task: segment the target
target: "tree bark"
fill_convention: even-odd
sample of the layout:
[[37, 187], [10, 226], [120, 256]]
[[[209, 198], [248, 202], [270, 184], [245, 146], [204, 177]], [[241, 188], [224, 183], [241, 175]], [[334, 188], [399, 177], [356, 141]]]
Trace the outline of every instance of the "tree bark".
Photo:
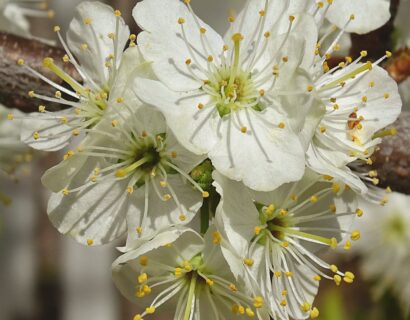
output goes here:
[[[61, 59], [66, 54], [63, 49], [45, 44], [35, 40], [31, 40], [2, 32], [0, 32], [0, 103], [10, 107], [16, 108], [26, 112], [36, 111], [39, 104], [45, 104], [41, 100], [30, 98], [27, 93], [32, 90], [39, 94], [54, 96], [56, 90], [51, 86], [30, 73], [27, 69], [17, 64], [17, 59], [23, 59], [27, 65], [38, 71], [57, 83], [64, 86], [64, 82], [47, 69], [42, 67], [43, 58], [50, 57], [57, 61], [61, 61], [61, 65], [64, 70], [77, 80], [81, 81], [80, 77], [73, 66], [67, 63], [63, 64]], [[47, 103], [47, 110], [60, 110], [62, 105]]]

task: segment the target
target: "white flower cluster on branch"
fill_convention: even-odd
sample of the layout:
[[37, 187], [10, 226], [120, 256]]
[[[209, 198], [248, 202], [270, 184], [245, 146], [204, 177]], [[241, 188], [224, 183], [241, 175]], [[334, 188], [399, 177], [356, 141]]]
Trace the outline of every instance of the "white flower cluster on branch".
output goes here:
[[[41, 182], [52, 192], [48, 207], [49, 218], [58, 230], [89, 246], [104, 244], [128, 234], [126, 245], [119, 249], [124, 253], [113, 265], [114, 281], [124, 295], [146, 309], [133, 320], [148, 319], [168, 305], [178, 320], [250, 318], [296, 319], [317, 318], [320, 311], [313, 305], [319, 282], [328, 279], [339, 285], [353, 282], [355, 275], [319, 258], [318, 253], [324, 248], [341, 246], [348, 251], [361, 232], [351, 229], [354, 217], [363, 215], [357, 206], [356, 195], [360, 194], [378, 203], [386, 203], [388, 190], [377, 189], [377, 172], [358, 173], [346, 166], [357, 159], [369, 163], [382, 137], [394, 133], [384, 128], [395, 121], [402, 108], [396, 84], [379, 65], [391, 52], [374, 62], [366, 61], [367, 52], [363, 51], [359, 57], [346, 57], [345, 61], [334, 67], [327, 64], [332, 54], [340, 49], [339, 40], [345, 32], [365, 33], [382, 25], [389, 19], [389, 1], [352, 1], [247, 0], [238, 15], [227, 17], [230, 26], [225, 35], [220, 35], [194, 13], [189, 0], [143, 0], [133, 9], [133, 15], [142, 32], [137, 36], [130, 33], [119, 12], [99, 2], [84, 2], [79, 5], [65, 41], [57, 25], [54, 29], [67, 53], [59, 62], [45, 56], [44, 64], [68, 85], [62, 86], [51, 81], [19, 59], [18, 64], [54, 87], [56, 91], [52, 97], [30, 92], [30, 96], [44, 100], [37, 113], [9, 118], [23, 120], [21, 140], [37, 150], [54, 151], [69, 147], [62, 162], [45, 173]], [[84, 80], [80, 83], [62, 70], [61, 63], [71, 63]], [[67, 107], [62, 111], [54, 112], [47, 110], [47, 102], [59, 103]]]

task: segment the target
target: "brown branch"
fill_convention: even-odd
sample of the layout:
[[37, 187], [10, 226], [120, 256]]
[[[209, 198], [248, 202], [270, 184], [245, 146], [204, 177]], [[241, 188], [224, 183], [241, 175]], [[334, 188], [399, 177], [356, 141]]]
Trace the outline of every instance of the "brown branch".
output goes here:
[[410, 112], [403, 112], [394, 125], [397, 130], [397, 135], [385, 138], [380, 146], [380, 150], [376, 152], [372, 158], [374, 162], [372, 168], [377, 170], [378, 172], [381, 187], [386, 187], [390, 186], [393, 190], [401, 193], [410, 194]]
[[[51, 86], [34, 76], [25, 68], [20, 66], [16, 63], [18, 59], [24, 59], [25, 63], [60, 85], [64, 85], [62, 80], [46, 69], [42, 67], [42, 62], [45, 57], [51, 57], [57, 61], [61, 59], [65, 54], [64, 50], [59, 48], [48, 45], [38, 41], [27, 39], [6, 33], [0, 32], [0, 103], [10, 107], [17, 108], [25, 112], [35, 111], [44, 102], [29, 97], [27, 93], [33, 89], [36, 93], [54, 96], [55, 90]], [[71, 64], [64, 64], [63, 69], [79, 81], [79, 76]], [[55, 105], [47, 103], [47, 110], [56, 110], [61, 109], [61, 105]]]
[[[53, 96], [55, 90], [49, 85], [37, 78], [32, 76], [25, 68], [17, 65], [16, 61], [19, 59], [24, 59], [28, 65], [41, 72], [51, 79], [62, 85], [62, 81], [46, 69], [42, 67], [42, 61], [44, 57], [51, 57], [58, 61], [65, 53], [62, 49], [44, 44], [37, 41], [24, 39], [16, 36], [0, 33], [0, 102], [10, 107], [14, 107], [26, 112], [36, 110], [41, 102], [28, 97], [28, 91], [33, 90], [39, 93]], [[374, 164], [372, 169], [378, 169], [380, 181], [380, 186], [384, 187], [389, 186], [394, 190], [410, 194], [410, 147], [410, 113], [403, 113], [395, 125], [398, 132], [397, 136], [385, 138], [379, 150], [374, 156]], [[79, 76], [70, 64], [64, 64], [65, 70], [78, 80]], [[396, 61], [394, 71], [400, 70]], [[61, 109], [61, 106], [55, 105], [55, 110]], [[49, 111], [53, 105], [47, 104]], [[402, 66], [404, 62], [402, 61], [398, 65]], [[364, 170], [371, 170], [368, 168], [361, 168]]]

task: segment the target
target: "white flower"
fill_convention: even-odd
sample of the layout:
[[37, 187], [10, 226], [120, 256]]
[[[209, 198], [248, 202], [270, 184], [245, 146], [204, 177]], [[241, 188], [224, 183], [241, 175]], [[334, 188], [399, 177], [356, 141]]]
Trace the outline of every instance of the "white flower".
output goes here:
[[54, 29], [67, 53], [61, 60], [65, 63], [71, 63], [75, 68], [83, 80], [83, 84], [79, 83], [68, 74], [50, 58], [44, 58], [44, 66], [49, 69], [65, 82], [70, 88], [59, 85], [26, 65], [24, 61], [20, 59], [18, 63], [38, 77], [52, 86], [57, 90], [54, 97], [45, 96], [31, 91], [29, 95], [43, 100], [60, 104], [67, 109], [56, 112], [47, 111], [46, 105], [39, 106], [39, 112], [31, 114], [23, 123], [22, 140], [34, 148], [49, 151], [59, 150], [68, 145], [72, 138], [88, 132], [95, 127], [111, 105], [115, 105], [114, 101], [127, 99], [127, 89], [135, 76], [143, 74], [145, 65], [137, 48], [129, 48], [123, 55], [123, 51], [130, 36], [132, 45], [133, 39], [119, 12], [106, 5], [99, 2], [83, 2], [77, 7], [75, 16], [70, 25], [66, 43], [60, 33], [60, 29], [57, 25]]
[[181, 231], [176, 230], [158, 235], [155, 239], [138, 249], [127, 253], [117, 259], [113, 265], [113, 275], [115, 283], [123, 295], [133, 302], [138, 303], [145, 308], [144, 313], [135, 315], [134, 320], [156, 318], [157, 309], [163, 309], [174, 310], [173, 319], [177, 320], [222, 319], [230, 319], [234, 318], [243, 319], [254, 318], [263, 320], [268, 319], [265, 308], [264, 301], [261, 296], [247, 293], [234, 278], [221, 252], [220, 246], [221, 236], [212, 226], [203, 238], [194, 231], [187, 229]]
[[[168, 123], [180, 142], [195, 153], [208, 155], [215, 167], [223, 174], [234, 180], [242, 180], [248, 187], [265, 191], [274, 189], [284, 183], [300, 179], [304, 171], [304, 150], [297, 136], [297, 132], [311, 106], [311, 96], [307, 89], [309, 84], [299, 66], [310, 65], [313, 60], [313, 51], [303, 49], [315, 46], [317, 34], [315, 22], [308, 15], [290, 16], [284, 15], [287, 8], [287, 1], [249, 0], [237, 18], [230, 17], [231, 27], [223, 38], [194, 14], [188, 1], [168, 0], [145, 0], [136, 5], [133, 16], [144, 31], [138, 36], [138, 43], [145, 60], [153, 62], [152, 67], [159, 81], [142, 80], [136, 84], [136, 92], [142, 100], [159, 108], [164, 112]], [[281, 170], [285, 163], [288, 170]]]
[[[352, 32], [360, 34], [367, 33], [376, 29], [384, 25], [390, 19], [390, 0], [331, 0], [318, 2], [313, 0], [291, 0], [289, 11], [292, 14], [299, 12], [309, 12], [315, 16], [316, 20], [321, 23], [325, 17], [331, 23], [341, 29], [345, 29], [346, 32]], [[345, 25], [351, 15], [355, 15], [355, 19], [346, 28]]]
[[22, 1], [16, 0], [0, 0], [0, 30], [28, 37], [30, 34], [30, 24], [28, 18], [32, 18], [45, 17], [52, 18], [54, 14], [53, 10], [47, 10], [47, 5], [45, 1], [41, 0]]
[[143, 241], [151, 239], [156, 233], [173, 225], [189, 223], [201, 206], [202, 198], [209, 195], [187, 174], [204, 159], [191, 153], [179, 145], [167, 128], [163, 117], [160, 112], [151, 108], [139, 108], [136, 112], [124, 101], [119, 107], [129, 112], [117, 113], [116, 120], [104, 119], [82, 145], [76, 150], [67, 151], [63, 162], [47, 171], [42, 180], [44, 185], [55, 193], [50, 198], [48, 209], [49, 216], [53, 224], [64, 234], [69, 234], [81, 243], [90, 245], [106, 243], [123, 235], [128, 227], [128, 237], [127, 246], [135, 246]]
[[329, 182], [309, 170], [301, 181], [284, 185], [275, 191], [264, 193], [249, 190], [240, 183], [229, 180], [218, 173], [214, 173], [215, 185], [222, 198], [216, 213], [218, 228], [235, 250], [222, 250], [236, 277], [246, 279], [249, 286], [259, 285], [270, 304], [271, 317], [278, 319], [301, 319], [309, 317], [316, 318], [320, 312], [311, 305], [317, 292], [318, 282], [322, 279], [332, 279], [339, 286], [343, 280], [350, 284], [355, 276], [351, 272], [340, 272], [335, 265], [331, 265], [319, 258], [316, 253], [321, 249], [328, 247], [335, 248], [347, 234], [352, 238], [346, 240], [344, 247], [349, 250], [352, 240], [357, 240], [360, 236], [359, 231], [349, 231], [355, 209], [355, 196], [353, 192], [344, 191], [343, 186], [336, 182]]
[[362, 219], [356, 221], [356, 226], [360, 228], [362, 232], [362, 240], [354, 253], [359, 253], [361, 257], [361, 267], [363, 275], [367, 280], [374, 281], [377, 290], [379, 294], [383, 294], [386, 289], [391, 289], [399, 299], [404, 311], [410, 312], [410, 220], [410, 196], [393, 192], [389, 197], [389, 201], [384, 207], [362, 200], [360, 202], [361, 210], [364, 214]]
[[[352, 16], [346, 20], [345, 24], [341, 31], [332, 36], [332, 32], [326, 34], [321, 38], [316, 46], [316, 58], [313, 64], [307, 69], [311, 76], [315, 95], [323, 106], [323, 116], [317, 113], [309, 114], [301, 134], [301, 138], [308, 136], [314, 129], [314, 135], [312, 141], [304, 140], [309, 145], [306, 160], [307, 166], [319, 173], [341, 179], [356, 191], [365, 194], [370, 190], [362, 180], [377, 184], [377, 172], [371, 171], [365, 174], [360, 174], [349, 168], [348, 164], [359, 159], [371, 164], [370, 158], [384, 135], [394, 134], [394, 130], [382, 130], [396, 120], [401, 111], [401, 102], [396, 82], [378, 65], [392, 54], [387, 51], [385, 56], [374, 62], [362, 62], [367, 55], [367, 51], [362, 51], [359, 57], [354, 60], [350, 57], [346, 57], [344, 62], [331, 69], [328, 65], [328, 59], [340, 49], [339, 41], [345, 31], [356, 19]], [[323, 46], [324, 39], [331, 37], [331, 44], [328, 48]], [[377, 193], [371, 192], [368, 196], [379, 201]]]

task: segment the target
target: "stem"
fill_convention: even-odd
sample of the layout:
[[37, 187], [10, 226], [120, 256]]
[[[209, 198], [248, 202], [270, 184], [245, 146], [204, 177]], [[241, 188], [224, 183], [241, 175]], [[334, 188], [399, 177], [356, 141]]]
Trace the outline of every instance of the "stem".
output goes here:
[[192, 274], [187, 301], [187, 303], [184, 315], [184, 320], [189, 320], [192, 310], [192, 306], [195, 293], [196, 284], [197, 280], [197, 273], [194, 271]]
[[332, 240], [327, 238], [316, 235], [311, 234], [296, 230], [279, 226], [273, 225], [268, 227], [270, 231], [277, 231], [286, 233], [294, 235], [303, 237], [307, 239], [315, 240], [328, 245], [331, 246], [332, 242]]
[[201, 233], [204, 234], [205, 234], [209, 227], [210, 213], [210, 203], [209, 199], [204, 199], [203, 205], [201, 208], [200, 216], [201, 218]]

